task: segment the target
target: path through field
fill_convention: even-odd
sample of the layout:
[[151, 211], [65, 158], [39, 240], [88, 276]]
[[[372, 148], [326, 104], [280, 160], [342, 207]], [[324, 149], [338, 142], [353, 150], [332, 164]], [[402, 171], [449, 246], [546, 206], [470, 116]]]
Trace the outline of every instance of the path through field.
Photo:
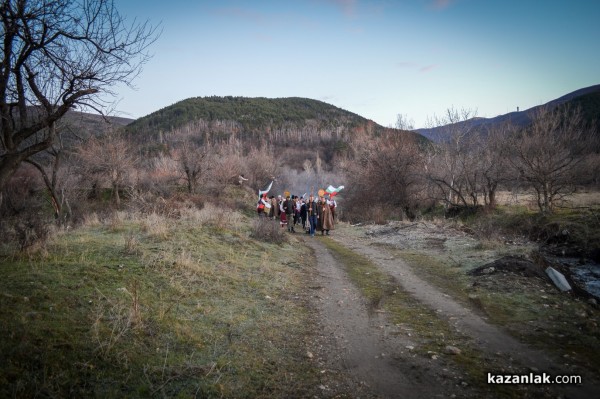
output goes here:
[[[319, 318], [320, 333], [315, 355], [325, 373], [336, 375], [337, 384], [346, 384], [345, 388], [322, 385], [323, 396], [327, 397], [346, 390], [353, 392], [352, 397], [410, 398], [455, 397], [494, 397], [498, 388], [486, 385], [486, 381], [476, 384], [469, 383], [468, 371], [453, 363], [452, 354], [443, 354], [427, 357], [413, 350], [422, 344], [417, 333], [405, 334], [387, 319], [385, 312], [370, 308], [359, 291], [350, 280], [343, 266], [323, 244], [323, 240], [334, 239], [356, 253], [366, 257], [380, 269], [395, 279], [403, 290], [434, 311], [437, 316], [447, 321], [458, 334], [466, 335], [474, 348], [484, 354], [480, 366], [482, 371], [515, 370], [526, 369], [536, 374], [544, 372], [554, 375], [570, 374], [556, 365], [563, 364], [544, 353], [530, 348], [454, 300], [448, 295], [415, 275], [403, 261], [393, 257], [380, 247], [374, 247], [363, 241], [345, 236], [341, 237], [307, 237], [303, 240], [314, 250], [318, 263], [313, 289], [313, 302]], [[548, 397], [589, 398], [598, 395], [597, 387], [589, 383], [578, 386], [536, 385], [507, 386], [505, 392], [521, 397]]]

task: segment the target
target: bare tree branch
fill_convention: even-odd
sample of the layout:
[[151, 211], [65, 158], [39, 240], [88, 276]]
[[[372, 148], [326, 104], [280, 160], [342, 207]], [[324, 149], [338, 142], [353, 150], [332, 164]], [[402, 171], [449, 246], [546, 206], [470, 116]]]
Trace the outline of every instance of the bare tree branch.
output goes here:
[[60, 119], [71, 109], [95, 104], [97, 110], [105, 103], [101, 94], [111, 94], [111, 87], [121, 83], [130, 85], [150, 56], [147, 51], [149, 47], [157, 38], [157, 29], [147, 24], [134, 21], [131, 25], [117, 12], [113, 0], [89, 0], [78, 2], [67, 0], [29, 0], [11, 1], [5, 0], [0, 3], [0, 30], [3, 34], [0, 67], [0, 191], [23, 160], [53, 145], [53, 129], [46, 129]]

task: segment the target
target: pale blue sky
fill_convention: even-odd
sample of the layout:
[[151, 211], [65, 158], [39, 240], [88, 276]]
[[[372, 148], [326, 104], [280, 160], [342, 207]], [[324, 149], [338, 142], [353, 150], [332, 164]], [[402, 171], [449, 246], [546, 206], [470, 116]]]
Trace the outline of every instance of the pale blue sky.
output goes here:
[[575, 90], [600, 83], [600, 0], [292, 0], [250, 1], [116, 0], [117, 7], [125, 16], [161, 25], [163, 33], [150, 50], [154, 55], [134, 84], [138, 89], [118, 88], [118, 110], [128, 117], [138, 118], [187, 98], [200, 96], [303, 97], [321, 100], [373, 120], [384, 126], [394, 125], [399, 113], [413, 120], [416, 127], [424, 127], [428, 118], [442, 114], [450, 107], [476, 110], [477, 116], [490, 117], [539, 105]]

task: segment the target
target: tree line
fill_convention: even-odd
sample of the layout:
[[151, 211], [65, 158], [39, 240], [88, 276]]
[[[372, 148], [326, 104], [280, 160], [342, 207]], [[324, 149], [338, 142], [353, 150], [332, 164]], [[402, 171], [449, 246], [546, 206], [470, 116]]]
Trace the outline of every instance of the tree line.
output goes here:
[[550, 213], [579, 188], [591, 185], [597, 187], [600, 161], [600, 149], [596, 126], [585, 121], [580, 107], [563, 107], [541, 108], [531, 115], [532, 124], [522, 127], [509, 122], [480, 131], [469, 124], [461, 123], [474, 117], [472, 111], [448, 109], [446, 115], [435, 120], [437, 126], [445, 126], [444, 140], [425, 144], [402, 139], [390, 133], [379, 139], [370, 139], [353, 143], [356, 154], [354, 162], [347, 161], [348, 191], [352, 203], [359, 207], [369, 204], [393, 210], [401, 209], [410, 214], [416, 210], [441, 204], [447, 211], [482, 207], [493, 208], [498, 205], [497, 194], [500, 189], [532, 192], [539, 212]]

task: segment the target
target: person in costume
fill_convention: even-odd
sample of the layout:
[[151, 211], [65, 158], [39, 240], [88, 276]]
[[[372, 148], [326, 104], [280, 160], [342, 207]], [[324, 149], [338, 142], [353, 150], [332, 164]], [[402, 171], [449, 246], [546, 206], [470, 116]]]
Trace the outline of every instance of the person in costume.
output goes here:
[[276, 219], [280, 219], [281, 210], [282, 196], [280, 195], [278, 195], [276, 199], [276, 206], [274, 218]]
[[257, 205], [257, 210], [258, 216], [263, 217], [261, 216], [266, 216], [265, 210], [266, 208], [266, 212], [268, 212], [268, 207], [270, 207], [270, 204], [267, 198], [267, 194], [265, 192], [259, 199]]
[[324, 234], [329, 235], [329, 231], [334, 229], [334, 224], [332, 216], [330, 207], [325, 198], [321, 196], [318, 206], [318, 229], [323, 236]]
[[284, 199], [280, 201], [279, 202], [279, 211], [280, 225], [282, 228], [288, 224], [288, 219], [287, 221], [285, 206], [286, 200]]
[[337, 207], [337, 204], [334, 198], [335, 194], [334, 192], [334, 194], [330, 194], [328, 202], [331, 212], [332, 218], [335, 222], [335, 211]]
[[300, 212], [302, 203], [301, 199], [297, 196], [295, 196], [294, 201], [294, 226], [295, 226], [300, 223]]
[[317, 226], [317, 222], [318, 218], [317, 217], [318, 213], [317, 209], [318, 207], [318, 203], [314, 200], [314, 196], [310, 194], [309, 199], [307, 206], [307, 213], [309, 221], [310, 227], [309, 234], [314, 237]]
[[303, 198], [302, 198], [300, 210], [300, 216], [303, 230], [308, 232], [307, 227], [306, 229], [307, 223], [307, 206], [308, 200]]
[[270, 199], [271, 209], [270, 207], [269, 213], [268, 215], [269, 219], [273, 219], [275, 217], [277, 205], [277, 201], [274, 196], [271, 196]]
[[295, 232], [294, 227], [294, 223], [293, 218], [295, 206], [294, 201], [288, 194], [284, 203], [284, 209], [287, 222], [287, 228], [288, 232]]

